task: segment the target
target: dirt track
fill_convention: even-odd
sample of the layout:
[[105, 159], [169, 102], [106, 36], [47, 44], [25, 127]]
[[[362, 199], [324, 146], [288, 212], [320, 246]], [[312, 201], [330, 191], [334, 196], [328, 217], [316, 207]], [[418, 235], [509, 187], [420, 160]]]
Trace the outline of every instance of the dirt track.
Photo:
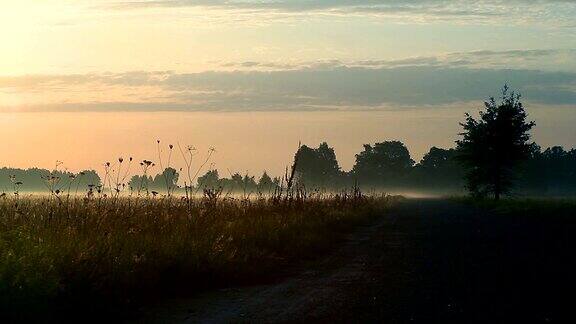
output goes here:
[[574, 286], [576, 269], [574, 225], [519, 217], [502, 217], [448, 201], [432, 199], [407, 200], [373, 225], [360, 228], [329, 255], [302, 269], [295, 268], [293, 275], [275, 283], [258, 286], [225, 289], [204, 294], [188, 300], [171, 300], [141, 314], [149, 322], [159, 323], [316, 322], [362, 323], [371, 322], [404, 323], [558, 323], [573, 319], [571, 294]]

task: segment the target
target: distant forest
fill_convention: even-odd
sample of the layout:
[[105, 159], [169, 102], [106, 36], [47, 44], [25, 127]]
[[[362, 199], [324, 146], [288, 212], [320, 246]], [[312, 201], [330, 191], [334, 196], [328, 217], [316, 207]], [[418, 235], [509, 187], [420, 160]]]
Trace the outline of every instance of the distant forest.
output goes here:
[[[299, 164], [297, 168], [299, 180], [305, 185], [311, 187], [344, 187], [356, 184], [364, 189], [396, 189], [430, 191], [447, 193], [464, 191], [465, 183], [465, 171], [458, 158], [459, 152], [455, 149], [445, 149], [434, 147], [417, 163], [412, 160], [409, 151], [403, 143], [398, 141], [387, 141], [371, 145], [364, 145], [364, 150], [356, 155], [356, 161], [351, 171], [342, 172], [335, 157], [334, 149], [324, 142], [316, 148], [302, 146], [297, 153]], [[568, 151], [561, 147], [556, 146], [543, 150], [537, 146], [529, 158], [520, 165], [515, 181], [516, 187], [515, 192], [519, 194], [562, 195], [576, 193], [576, 148]]]
[[[356, 155], [356, 161], [351, 171], [342, 171], [336, 158], [334, 149], [324, 142], [315, 148], [304, 145], [299, 148], [295, 155], [295, 181], [308, 190], [340, 190], [357, 185], [364, 190], [411, 190], [427, 192], [457, 193], [464, 192], [464, 170], [457, 159], [458, 153], [455, 149], [445, 149], [434, 147], [417, 163], [412, 159], [408, 149], [401, 141], [385, 141], [371, 145], [366, 144], [361, 152]], [[576, 149], [566, 150], [558, 145], [544, 150], [537, 148], [528, 160], [522, 164], [515, 180], [516, 184], [514, 193], [525, 195], [576, 195]], [[18, 192], [32, 192], [58, 190], [62, 193], [85, 193], [91, 188], [96, 191], [103, 182], [95, 170], [86, 170], [79, 173], [74, 173], [34, 168], [25, 170], [3, 167], [0, 171], [0, 190], [5, 193]], [[194, 189], [200, 192], [205, 188], [222, 188], [223, 192], [270, 193], [283, 181], [283, 177], [272, 177], [266, 172], [259, 176], [235, 173], [224, 177], [217, 169], [212, 169], [197, 178]], [[171, 191], [182, 189], [182, 181], [178, 181], [182, 171], [167, 167], [163, 172], [154, 176], [135, 175], [121, 185], [124, 192], [147, 192], [166, 193], [168, 186]], [[106, 191], [115, 185], [105, 184], [100, 190]]]
[[59, 164], [57, 163], [56, 169], [51, 171], [46, 169], [33, 168], [27, 169], [7, 168], [5, 167], [0, 169], [0, 191], [3, 193], [25, 191], [45, 191], [58, 190], [62, 192], [86, 192], [89, 186], [96, 186], [100, 184], [100, 178], [96, 171], [92, 170], [85, 170], [78, 173], [57, 170]]

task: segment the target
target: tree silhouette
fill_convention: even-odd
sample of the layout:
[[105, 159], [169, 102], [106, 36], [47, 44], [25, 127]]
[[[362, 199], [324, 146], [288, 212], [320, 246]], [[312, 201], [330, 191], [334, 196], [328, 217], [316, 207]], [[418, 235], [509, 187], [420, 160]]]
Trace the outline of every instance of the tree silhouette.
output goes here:
[[168, 167], [161, 173], [155, 176], [153, 181], [153, 185], [152, 185], [155, 190], [166, 190], [168, 195], [169, 195], [178, 187], [177, 183], [179, 178], [179, 174], [176, 169], [172, 168], [173, 167]]
[[309, 185], [318, 185], [322, 186], [331, 185], [335, 182], [341, 173], [335, 153], [333, 148], [329, 147], [325, 141], [318, 148], [314, 149], [304, 145], [300, 147], [296, 154], [295, 159], [298, 161], [296, 171], [299, 181], [304, 184]]
[[258, 190], [262, 193], [268, 193], [273, 189], [274, 185], [272, 178], [268, 175], [266, 171], [264, 171], [258, 182], [257, 186]]
[[356, 163], [353, 168], [353, 173], [362, 184], [392, 184], [398, 181], [401, 177], [406, 175], [411, 169], [415, 162], [411, 159], [409, 151], [403, 143], [399, 141], [386, 141], [381, 143], [377, 143], [373, 146], [366, 144], [364, 146], [364, 151], [356, 155]]
[[509, 192], [512, 187], [515, 169], [521, 161], [528, 159], [534, 148], [534, 144], [529, 143], [530, 137], [529, 132], [535, 124], [533, 121], [526, 122], [527, 114], [520, 100], [520, 95], [510, 92], [508, 86], [504, 86], [502, 93], [502, 101], [498, 104], [493, 97], [485, 103], [486, 111], [480, 112], [480, 118], [476, 119], [467, 113], [465, 122], [460, 124], [465, 131], [460, 134], [463, 138], [456, 142], [459, 153], [459, 159], [467, 171], [466, 176], [467, 188], [475, 196], [493, 195], [496, 200], [500, 199], [501, 195]]
[[532, 194], [545, 194], [558, 195], [573, 194], [576, 190], [576, 149], [566, 151], [562, 146], [554, 146], [542, 151], [539, 149], [534, 151], [529, 161], [523, 164], [521, 171], [521, 182], [519, 183], [525, 191], [529, 191]]
[[206, 188], [213, 189], [217, 187], [218, 187], [220, 179], [219, 176], [218, 170], [209, 170], [202, 176], [198, 177], [197, 182], [198, 183], [198, 187], [203, 189]]
[[411, 183], [422, 187], [438, 188], [445, 187], [461, 187], [461, 183], [463, 176], [462, 166], [457, 162], [457, 151], [454, 149], [445, 149], [434, 147], [432, 147], [428, 153], [424, 155], [421, 161], [415, 166], [414, 170], [411, 174], [412, 179]]

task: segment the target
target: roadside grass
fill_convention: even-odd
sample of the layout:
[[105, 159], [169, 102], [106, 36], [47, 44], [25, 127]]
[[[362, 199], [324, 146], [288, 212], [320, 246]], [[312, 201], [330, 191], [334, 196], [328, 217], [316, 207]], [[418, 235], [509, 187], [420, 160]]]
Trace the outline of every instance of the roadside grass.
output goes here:
[[84, 322], [105, 318], [153, 301], [168, 295], [181, 294], [189, 295], [199, 290], [230, 283], [240, 283], [278, 272], [292, 260], [315, 257], [354, 226], [375, 217], [382, 216], [387, 208], [400, 198], [387, 196], [375, 197], [342, 194], [324, 197], [237, 199], [118, 198], [78, 198], [58, 199], [53, 196], [41, 198], [6, 197], [0, 199], [0, 313], [6, 322], [53, 321], [80, 319]]
[[453, 198], [453, 200], [473, 205], [482, 208], [488, 209], [500, 215], [508, 215], [534, 217], [538, 218], [541, 217], [552, 219], [557, 219], [569, 217], [576, 217], [576, 198], [510, 198], [497, 201], [488, 199], [461, 198]]

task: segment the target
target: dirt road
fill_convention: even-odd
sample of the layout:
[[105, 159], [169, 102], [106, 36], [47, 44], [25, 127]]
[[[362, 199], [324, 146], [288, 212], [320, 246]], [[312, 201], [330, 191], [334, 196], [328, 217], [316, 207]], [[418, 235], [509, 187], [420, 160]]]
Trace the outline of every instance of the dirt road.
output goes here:
[[363, 323], [551, 323], [574, 322], [572, 294], [576, 274], [574, 225], [524, 217], [503, 217], [449, 201], [434, 199], [417, 199], [404, 202], [374, 224], [360, 228], [330, 254], [307, 266], [294, 269], [293, 274], [277, 282], [258, 286], [231, 288], [204, 294], [188, 300], [171, 300], [143, 313], [142, 318], [151, 323], [277, 323], [318, 322]]

